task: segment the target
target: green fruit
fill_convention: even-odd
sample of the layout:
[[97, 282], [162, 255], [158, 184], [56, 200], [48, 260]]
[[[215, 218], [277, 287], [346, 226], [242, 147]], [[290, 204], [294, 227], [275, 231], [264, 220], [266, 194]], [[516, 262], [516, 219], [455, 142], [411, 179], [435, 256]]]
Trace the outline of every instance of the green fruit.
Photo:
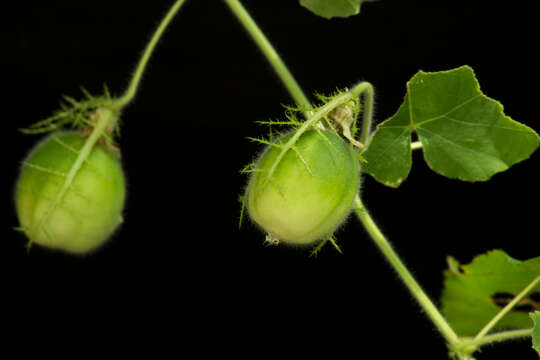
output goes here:
[[86, 140], [74, 132], [60, 132], [52, 134], [34, 148], [23, 163], [20, 175], [16, 185], [15, 204], [20, 226], [32, 243], [77, 254], [83, 254], [96, 249], [105, 242], [122, 221], [122, 212], [125, 200], [125, 179], [119, 159], [100, 145], [95, 145], [70, 182], [69, 175], [78, 155]]
[[[358, 158], [352, 147], [338, 136], [331, 132], [310, 130], [301, 135], [292, 149], [288, 150], [272, 171], [274, 165], [282, 149], [277, 147], [270, 147], [263, 153], [249, 182], [247, 190], [247, 207], [250, 217], [268, 233], [271, 239], [277, 239], [286, 243], [302, 245], [312, 243], [335, 231], [349, 213], [360, 185], [359, 164]], [[280, 143], [285, 143], [295, 134], [291, 133], [281, 139]]]

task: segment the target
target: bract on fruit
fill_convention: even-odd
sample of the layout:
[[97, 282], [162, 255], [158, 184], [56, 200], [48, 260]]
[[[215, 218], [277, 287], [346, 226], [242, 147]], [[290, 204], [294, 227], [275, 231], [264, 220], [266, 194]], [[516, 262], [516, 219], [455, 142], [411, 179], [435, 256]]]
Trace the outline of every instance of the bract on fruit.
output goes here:
[[33, 149], [23, 163], [20, 175], [16, 185], [15, 196], [16, 209], [21, 228], [32, 243], [72, 253], [86, 253], [96, 249], [105, 242], [122, 221], [122, 212], [125, 200], [125, 179], [119, 159], [100, 145], [95, 145], [70, 182], [66, 180], [86, 139], [74, 132], [58, 132], [50, 135]]
[[[359, 163], [358, 158], [351, 145], [332, 132], [309, 130], [300, 136], [293, 148], [289, 149], [275, 166], [276, 161], [282, 149], [278, 147], [268, 147], [258, 161], [247, 188], [247, 209], [252, 220], [259, 225], [272, 237], [289, 244], [310, 244], [333, 232], [339, 226], [349, 213], [360, 185]], [[295, 133], [291, 133], [280, 139], [280, 143], [286, 143]]]

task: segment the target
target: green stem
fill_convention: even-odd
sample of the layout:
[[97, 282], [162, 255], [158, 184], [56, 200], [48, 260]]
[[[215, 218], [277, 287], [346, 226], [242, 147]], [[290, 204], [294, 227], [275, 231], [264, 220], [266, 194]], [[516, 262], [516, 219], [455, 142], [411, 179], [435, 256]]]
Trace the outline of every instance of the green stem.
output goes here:
[[479, 339], [466, 340], [462, 340], [463, 343], [471, 346], [478, 347], [488, 344], [496, 342], [502, 342], [500, 341], [510, 340], [518, 338], [528, 337], [532, 335], [533, 329], [520, 329], [518, 330], [505, 331], [496, 333], [485, 336]]
[[399, 257], [373, 220], [365, 207], [357, 194], [355, 201], [355, 211], [358, 217], [365, 227], [367, 231], [378, 247], [396, 271], [401, 279], [433, 322], [451, 346], [459, 343], [459, 339], [457, 335], [444, 318], [402, 262]]
[[149, 60], [157, 44], [167, 27], [186, 0], [177, 0], [167, 13], [155, 31], [150, 41], [147, 45], [143, 54], [132, 76], [130, 84], [122, 96], [115, 101], [115, 104], [120, 108], [125, 106], [132, 101], [136, 93]]
[[[459, 342], [458, 337], [409, 272], [378, 228], [357, 196], [356, 200], [356, 212], [377, 245], [395, 269], [409, 289], [449, 343], [454, 344]], [[312, 106], [304, 93], [276, 51], [245, 9], [238, 0], [224, 0], [263, 53], [278, 75], [298, 106], [308, 109]], [[364, 82], [357, 85], [349, 92], [324, 105], [314, 117], [309, 111], [305, 113], [307, 120], [303, 126], [310, 126], [320, 119], [319, 114], [323, 114], [342, 103], [365, 92], [366, 96], [364, 107], [362, 134], [361, 138], [364, 143], [369, 137], [372, 124], [374, 91], [371, 84]], [[302, 133], [298, 130], [297, 134]]]
[[361, 132], [360, 142], [365, 145], [366, 145], [370, 135], [372, 126], [373, 111], [374, 101], [374, 90], [373, 86], [369, 83], [365, 82], [366, 85], [364, 90], [363, 88], [364, 96], [363, 117], [362, 134]]
[[237, 0], [225, 0], [225, 1], [239, 21], [244, 27], [271, 65], [296, 103], [299, 107], [307, 109], [311, 108], [311, 104], [292, 74], [287, 67], [277, 52], [260, 29], [241, 3]]
[[540, 276], [538, 276], [511, 301], [476, 335], [474, 339], [479, 340], [483, 338], [496, 324], [501, 318], [505, 315], [520, 301], [540, 282]]
[[[273, 68], [293, 99], [299, 107], [307, 109], [311, 108], [311, 103], [290, 71], [275, 49], [250, 15], [240, 2], [239, 0], [224, 0], [231, 10], [259, 48]], [[356, 97], [365, 92], [365, 97], [363, 113], [363, 122], [362, 133], [360, 142], [365, 144], [369, 136], [372, 125], [374, 98], [374, 90], [372, 85], [367, 82], [362, 82], [361, 91], [356, 91]], [[303, 112], [308, 119], [312, 114], [310, 111]]]

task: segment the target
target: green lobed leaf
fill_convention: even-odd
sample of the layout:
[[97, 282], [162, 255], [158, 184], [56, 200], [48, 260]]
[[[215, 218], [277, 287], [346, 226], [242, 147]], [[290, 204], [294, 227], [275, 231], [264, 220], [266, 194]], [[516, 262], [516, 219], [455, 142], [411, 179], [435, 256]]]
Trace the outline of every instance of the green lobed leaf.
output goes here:
[[300, 0], [300, 4], [304, 7], [308, 9], [312, 12], [317, 15], [325, 18], [330, 19], [334, 17], [347, 17], [359, 14], [361, 6], [363, 2], [372, 1], [377, 1], [375, 0]]
[[[461, 336], [474, 336], [510, 301], [534, 280], [540, 273], [540, 257], [524, 261], [515, 260], [501, 250], [496, 250], [477, 256], [469, 265], [460, 265], [451, 257], [449, 262], [451, 266], [445, 272], [444, 290], [442, 296], [442, 312], [454, 330]], [[507, 314], [495, 325], [494, 330], [523, 328], [531, 328], [531, 321], [528, 313], [539, 305], [536, 301], [536, 296], [540, 295], [540, 284], [539, 284]]]
[[532, 342], [533, 346], [532, 346], [537, 352], [540, 356], [540, 311], [536, 311], [532, 313], [531, 312], [530, 316], [532, 319], [534, 324], [532, 338]]
[[414, 131], [422, 145], [425, 160], [432, 170], [447, 177], [468, 181], [486, 181], [495, 174], [506, 170], [511, 166], [528, 158], [536, 149], [540, 143], [540, 138], [534, 130], [512, 119], [504, 114], [502, 104], [484, 95], [481, 91], [472, 69], [466, 65], [452, 70], [430, 73], [419, 71], [407, 84], [407, 93], [403, 103], [395, 115], [380, 124], [371, 138], [367, 149], [363, 154], [367, 161], [363, 169], [380, 182], [393, 187], [399, 186], [407, 177], [412, 163], [412, 155], [409, 145]]

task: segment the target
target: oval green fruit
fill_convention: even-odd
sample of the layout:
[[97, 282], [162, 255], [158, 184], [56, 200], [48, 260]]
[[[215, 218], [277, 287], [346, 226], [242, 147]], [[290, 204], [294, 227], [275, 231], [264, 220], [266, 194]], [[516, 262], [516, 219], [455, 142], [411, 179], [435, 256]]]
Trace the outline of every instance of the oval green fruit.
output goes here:
[[[247, 187], [247, 207], [250, 217], [267, 232], [270, 236], [286, 243], [302, 245], [312, 243], [335, 231], [349, 213], [360, 185], [359, 160], [351, 145], [332, 132], [309, 130], [300, 136], [293, 148], [288, 150], [274, 168], [274, 165], [281, 151], [278, 147], [267, 148], [260, 158]], [[295, 134], [291, 133], [281, 139], [280, 143], [285, 143]]]
[[88, 156], [70, 180], [69, 174], [86, 139], [74, 132], [58, 132], [50, 135], [33, 149], [23, 163], [20, 175], [16, 185], [15, 196], [16, 209], [21, 228], [33, 244], [77, 254], [82, 254], [95, 250], [105, 242], [122, 221], [122, 211], [124, 206], [126, 189], [124, 174], [119, 159], [102, 146], [97, 144], [93, 147]]

